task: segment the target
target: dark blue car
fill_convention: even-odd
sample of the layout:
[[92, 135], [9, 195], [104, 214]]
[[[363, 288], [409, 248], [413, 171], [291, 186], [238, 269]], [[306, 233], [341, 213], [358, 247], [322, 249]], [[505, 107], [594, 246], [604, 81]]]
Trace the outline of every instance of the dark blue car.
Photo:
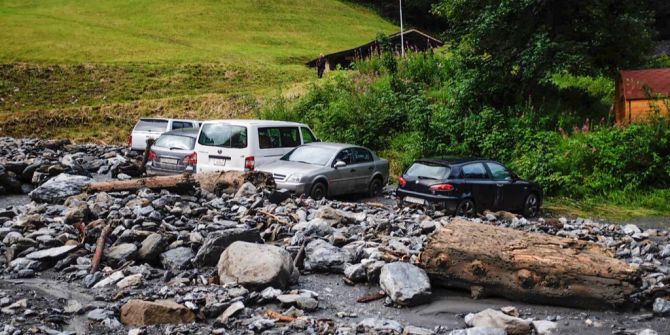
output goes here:
[[444, 208], [457, 215], [470, 216], [487, 209], [495, 211], [502, 210], [522, 213], [525, 217], [536, 217], [539, 213], [543, 195], [542, 190], [538, 184], [521, 179], [499, 162], [481, 159], [459, 158], [457, 159], [424, 159], [416, 161], [407, 169], [399, 180], [399, 186], [395, 193], [402, 203], [411, 203], [423, 205], [436, 205]]

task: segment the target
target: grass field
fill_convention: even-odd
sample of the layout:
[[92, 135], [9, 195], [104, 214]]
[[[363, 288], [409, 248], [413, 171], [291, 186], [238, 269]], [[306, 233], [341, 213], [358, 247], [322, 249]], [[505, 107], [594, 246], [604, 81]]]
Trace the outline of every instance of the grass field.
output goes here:
[[283, 91], [298, 91], [315, 78], [315, 72], [302, 65], [319, 54], [350, 48], [374, 39], [379, 32], [389, 33], [397, 31], [396, 27], [366, 8], [343, 1], [331, 0], [294, 0], [92, 1], [82, 0], [0, 1], [0, 135], [22, 136], [65, 137], [80, 141], [115, 142], [123, 140], [135, 120], [142, 115], [186, 116], [200, 118], [254, 115], [251, 111], [268, 97]]

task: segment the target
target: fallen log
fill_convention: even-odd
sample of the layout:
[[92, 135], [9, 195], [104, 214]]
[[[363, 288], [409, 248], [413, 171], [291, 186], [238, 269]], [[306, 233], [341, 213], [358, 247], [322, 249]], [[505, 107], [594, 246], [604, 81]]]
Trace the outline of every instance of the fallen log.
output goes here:
[[639, 282], [640, 276], [638, 268], [616, 259], [605, 248], [593, 243], [476, 223], [461, 219], [453, 219], [450, 223], [429, 237], [428, 242], [420, 258], [421, 264], [438, 285], [463, 289], [483, 289], [485, 295], [496, 296], [536, 303], [586, 308], [616, 307], [624, 304]]
[[117, 180], [91, 183], [84, 191], [93, 192], [134, 191], [142, 188], [159, 189], [169, 189], [179, 191], [186, 191], [198, 187], [218, 195], [222, 193], [233, 193], [239, 189], [244, 183], [249, 182], [258, 187], [273, 189], [275, 186], [274, 180], [271, 175], [263, 172], [254, 171], [250, 172], [229, 171], [225, 172], [211, 172], [192, 174], [187, 174], [164, 176], [158, 176], [126, 180]]

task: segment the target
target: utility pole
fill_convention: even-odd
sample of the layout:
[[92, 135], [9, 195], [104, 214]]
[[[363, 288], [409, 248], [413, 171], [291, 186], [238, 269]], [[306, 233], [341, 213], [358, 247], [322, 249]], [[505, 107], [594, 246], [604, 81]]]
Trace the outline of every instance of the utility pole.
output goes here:
[[400, 12], [400, 26], [401, 50], [401, 55], [404, 59], [405, 54], [404, 47], [404, 38], [403, 23], [402, 4], [402, 0], [399, 0]]

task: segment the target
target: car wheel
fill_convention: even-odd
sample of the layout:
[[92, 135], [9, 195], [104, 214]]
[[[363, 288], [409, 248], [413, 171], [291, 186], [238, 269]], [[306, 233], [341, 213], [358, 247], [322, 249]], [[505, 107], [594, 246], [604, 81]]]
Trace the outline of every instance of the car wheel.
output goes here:
[[322, 182], [316, 182], [312, 187], [311, 191], [310, 192], [310, 197], [314, 199], [315, 200], [320, 200], [325, 197], [327, 193], [327, 189], [325, 184]]
[[461, 201], [457, 206], [455, 213], [458, 216], [473, 217], [476, 213], [476, 209], [475, 204], [473, 200], [468, 198]]
[[383, 187], [382, 182], [380, 178], [375, 178], [370, 182], [368, 190], [368, 196], [371, 197], [375, 197], [379, 196], [382, 192]]
[[534, 193], [530, 193], [526, 198], [524, 205], [523, 215], [528, 218], [534, 218], [538, 216], [539, 212], [539, 200], [538, 196]]

